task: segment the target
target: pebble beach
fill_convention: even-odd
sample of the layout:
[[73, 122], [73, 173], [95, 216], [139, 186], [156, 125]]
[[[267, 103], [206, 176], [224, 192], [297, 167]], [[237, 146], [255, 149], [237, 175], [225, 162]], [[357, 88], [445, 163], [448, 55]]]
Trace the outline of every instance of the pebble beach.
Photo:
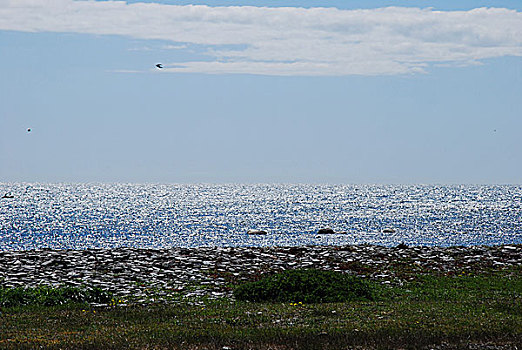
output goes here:
[[218, 248], [214, 247], [157, 249], [118, 248], [114, 249], [58, 250], [47, 249], [23, 251], [0, 251], [0, 285], [7, 287], [34, 287], [40, 285], [61, 286], [65, 285], [99, 287], [112, 292], [122, 304], [139, 304], [169, 302], [180, 299], [193, 300], [200, 298], [233, 298], [231, 284], [258, 278], [264, 274], [291, 269], [316, 269], [331, 270], [366, 276], [385, 284], [401, 284], [404, 278], [396, 267], [398, 266], [421, 273], [426, 272], [438, 272], [446, 274], [469, 274], [490, 269], [508, 268], [522, 265], [522, 245], [454, 247], [385, 247], [373, 245], [349, 245], [341, 246], [263, 247]]

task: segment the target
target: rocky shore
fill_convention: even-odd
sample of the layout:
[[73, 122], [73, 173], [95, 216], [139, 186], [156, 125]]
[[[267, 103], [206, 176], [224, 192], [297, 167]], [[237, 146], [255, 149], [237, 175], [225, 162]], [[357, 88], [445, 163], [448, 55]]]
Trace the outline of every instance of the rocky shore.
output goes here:
[[109, 249], [8, 251], [0, 252], [0, 285], [8, 287], [48, 285], [95, 286], [111, 291], [123, 303], [171, 302], [176, 300], [185, 299], [232, 297], [231, 285], [241, 281], [255, 279], [267, 273], [289, 269], [310, 268], [341, 271], [366, 276], [384, 283], [401, 284], [412, 273], [438, 272], [446, 274], [461, 274], [522, 265], [522, 245], [455, 247], [387, 247], [368, 245], [320, 246], [255, 248], [177, 248], [156, 250], [127, 248]]

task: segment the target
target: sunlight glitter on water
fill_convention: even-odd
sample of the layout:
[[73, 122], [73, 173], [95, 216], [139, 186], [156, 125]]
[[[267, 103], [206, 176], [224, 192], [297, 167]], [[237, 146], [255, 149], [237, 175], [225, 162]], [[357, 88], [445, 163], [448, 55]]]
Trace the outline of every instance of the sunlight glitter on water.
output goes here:
[[[213, 246], [277, 246], [358, 244], [365, 243], [392, 246], [404, 241], [411, 245], [466, 245], [522, 243], [522, 186], [516, 186], [324, 185], [295, 184], [223, 185], [107, 184], [48, 184], [0, 183], [0, 194], [9, 193], [15, 198], [0, 198], [0, 250], [22, 250], [43, 248], [74, 249], [118, 247], [122, 246], [150, 248]], [[329, 227], [347, 234], [317, 235], [317, 229]], [[263, 229], [269, 233], [263, 236], [246, 235], [247, 229]], [[394, 233], [382, 233], [384, 228], [393, 228]]]

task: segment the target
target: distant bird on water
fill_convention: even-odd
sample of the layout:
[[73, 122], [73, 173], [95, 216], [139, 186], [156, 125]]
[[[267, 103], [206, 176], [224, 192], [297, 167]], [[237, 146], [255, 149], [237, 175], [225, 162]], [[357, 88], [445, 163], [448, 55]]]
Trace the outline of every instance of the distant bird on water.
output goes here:
[[155, 65], [158, 69], [162, 69], [163, 67], [164, 66], [160, 63]]

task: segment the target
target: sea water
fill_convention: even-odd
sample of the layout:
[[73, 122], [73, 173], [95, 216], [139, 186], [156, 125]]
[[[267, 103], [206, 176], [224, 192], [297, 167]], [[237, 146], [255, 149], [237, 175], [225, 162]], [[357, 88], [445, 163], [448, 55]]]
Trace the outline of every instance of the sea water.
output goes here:
[[[242, 184], [213, 185], [209, 184], [74, 184], [0, 183], [0, 203], [0, 250], [23, 250], [47, 248], [72, 249], [130, 247], [151, 248], [216, 246], [274, 246], [372, 244], [391, 246], [404, 242], [409, 245], [426, 245], [430, 246], [522, 244], [522, 186], [497, 186], [381, 185]], [[346, 234], [318, 235], [317, 230], [328, 227]], [[268, 235], [248, 235], [249, 228], [267, 231]]]

